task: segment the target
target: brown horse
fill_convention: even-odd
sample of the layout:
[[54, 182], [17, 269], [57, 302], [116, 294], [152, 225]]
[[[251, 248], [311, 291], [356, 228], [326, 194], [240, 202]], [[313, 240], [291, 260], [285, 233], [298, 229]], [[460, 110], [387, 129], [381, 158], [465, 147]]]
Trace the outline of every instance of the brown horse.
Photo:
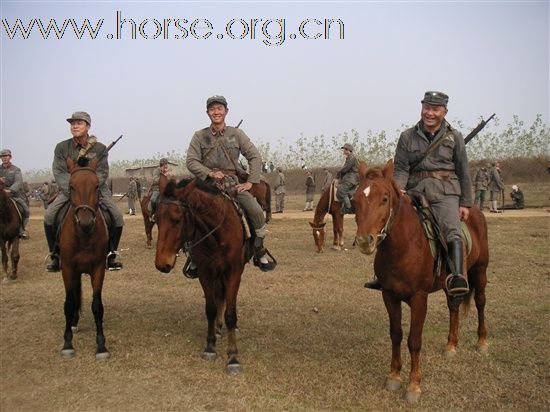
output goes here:
[[237, 297], [244, 266], [251, 256], [250, 249], [245, 247], [244, 232], [241, 219], [232, 201], [221, 193], [219, 189], [201, 180], [183, 180], [177, 184], [170, 180], [164, 189], [155, 215], [158, 226], [158, 237], [155, 262], [156, 269], [167, 274], [174, 267], [178, 251], [183, 248], [189, 253], [198, 267], [198, 274], [206, 302], [206, 314], [208, 322], [207, 343], [201, 357], [210, 360], [215, 359], [216, 334], [221, 331], [223, 316], [228, 331], [227, 368], [228, 373], [237, 373], [242, 370], [237, 357], [236, 329], [237, 325]]
[[108, 230], [99, 206], [98, 178], [96, 174], [97, 160], [93, 160], [88, 167], [79, 167], [69, 158], [66, 163], [71, 174], [69, 182], [70, 198], [70, 205], [66, 216], [61, 226], [59, 244], [62, 276], [65, 288], [65, 302], [64, 306], [65, 318], [64, 346], [60, 354], [66, 358], [73, 358], [75, 353], [72, 343], [73, 334], [77, 329], [81, 304], [81, 275], [85, 273], [90, 275], [93, 292], [92, 309], [96, 326], [96, 340], [97, 346], [96, 359], [101, 360], [109, 358], [109, 353], [105, 345], [105, 338], [103, 332], [103, 315], [102, 292], [108, 249]]
[[332, 249], [337, 250], [342, 250], [344, 243], [343, 230], [344, 232], [344, 218], [341, 212], [341, 203], [334, 200], [334, 194], [336, 190], [336, 181], [333, 180], [329, 187], [324, 190], [315, 209], [313, 222], [309, 222], [313, 232], [313, 236], [318, 253], [322, 252], [325, 244], [325, 224], [324, 220], [327, 213], [332, 216], [333, 232], [333, 242]]
[[[4, 280], [7, 281], [17, 279], [17, 275], [18, 263], [20, 258], [19, 249], [19, 236], [20, 228], [22, 223], [14, 203], [9, 196], [4, 190], [4, 183], [0, 180], [0, 245], [2, 256], [2, 265], [5, 276]], [[8, 274], [8, 255], [10, 256], [11, 264], [11, 274]]]
[[[265, 212], [266, 218], [266, 223], [270, 221], [272, 216], [271, 205], [271, 190], [269, 184], [262, 179], [259, 184], [253, 184], [250, 192], [256, 199]], [[147, 247], [152, 248], [152, 230], [155, 222], [151, 220], [148, 210], [148, 206], [151, 196], [151, 191], [147, 195], [142, 198], [140, 202], [147, 241]], [[163, 187], [167, 182], [168, 180], [165, 175], [160, 175], [159, 187]]]
[[[410, 307], [411, 316], [408, 343], [411, 361], [410, 379], [405, 398], [411, 402], [420, 399], [421, 387], [420, 355], [423, 327], [426, 315], [428, 294], [444, 287], [445, 274], [434, 276], [434, 261], [419, 219], [410, 198], [400, 191], [393, 179], [393, 163], [391, 159], [383, 169], [375, 168], [368, 169], [363, 162], [360, 166], [360, 184], [354, 196], [357, 226], [357, 242], [362, 252], [370, 255], [376, 250], [374, 269], [382, 287], [382, 295], [390, 320], [390, 335], [392, 343], [392, 356], [390, 373], [386, 379], [386, 389], [399, 390], [401, 383], [400, 372], [402, 367], [400, 348], [403, 333], [401, 323], [401, 301], [406, 302]], [[467, 309], [473, 293], [478, 313], [478, 348], [480, 352], [486, 352], [488, 347], [484, 313], [485, 303], [486, 271], [489, 259], [486, 219], [478, 208], [471, 208], [467, 223], [472, 239], [471, 253], [465, 258], [470, 290], [463, 303]], [[458, 341], [459, 315], [459, 305], [447, 294], [447, 303], [450, 314], [450, 325], [446, 351], [449, 356], [455, 354]], [[456, 387], [463, 389], [463, 384], [457, 383]]]

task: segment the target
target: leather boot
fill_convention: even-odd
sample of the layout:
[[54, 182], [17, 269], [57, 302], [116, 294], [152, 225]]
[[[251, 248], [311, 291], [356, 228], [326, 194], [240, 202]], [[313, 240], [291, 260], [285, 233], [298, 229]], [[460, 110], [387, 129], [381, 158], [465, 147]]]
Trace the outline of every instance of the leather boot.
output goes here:
[[456, 239], [448, 243], [448, 252], [450, 260], [454, 263], [454, 272], [448, 275], [445, 282], [448, 294], [452, 296], [458, 296], [466, 294], [469, 292], [469, 287], [467, 279], [464, 273], [463, 262], [463, 243], [461, 239]]
[[198, 269], [196, 265], [193, 261], [192, 261], [190, 256], [188, 256], [185, 264], [182, 270], [184, 276], [190, 279], [196, 279], [198, 276]]
[[123, 227], [115, 227], [113, 230], [109, 240], [110, 252], [107, 258], [107, 269], [111, 271], [116, 270], [121, 270], [123, 266], [122, 263], [116, 261], [117, 251], [121, 236]]
[[28, 217], [23, 219], [22, 225], [20, 228], [19, 237], [22, 239], [27, 240], [30, 238], [28, 232], [26, 231], [26, 227], [28, 223], [29, 219]]
[[349, 196], [346, 195], [343, 199], [341, 210], [341, 214], [343, 215], [347, 213], [350, 213], [352, 208], [351, 206], [351, 202]]
[[52, 225], [48, 225], [44, 222], [44, 229], [49, 251], [51, 257], [51, 261], [46, 267], [47, 272], [56, 272], [60, 271], [60, 267], [59, 256], [56, 246], [56, 238], [54, 228]]
[[274, 270], [276, 266], [276, 262], [271, 260], [267, 260], [267, 263], [261, 262], [261, 258], [267, 258], [267, 251], [264, 247], [263, 242], [264, 238], [256, 237], [254, 241], [254, 255], [253, 262], [255, 266], [259, 267], [259, 269], [265, 272]]

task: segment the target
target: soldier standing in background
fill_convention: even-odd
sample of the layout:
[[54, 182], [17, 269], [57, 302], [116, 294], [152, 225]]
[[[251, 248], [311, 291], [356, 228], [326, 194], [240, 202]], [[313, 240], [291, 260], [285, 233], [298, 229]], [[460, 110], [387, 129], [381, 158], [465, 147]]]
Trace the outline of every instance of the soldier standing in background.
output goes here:
[[333, 179], [333, 177], [328, 168], [325, 168], [323, 169], [324, 173], [324, 179], [321, 188], [321, 192], [324, 192], [330, 185]]
[[130, 178], [129, 185], [127, 193], [128, 207], [128, 214], [133, 215], [135, 215], [135, 203], [138, 197], [137, 186], [136, 182], [137, 178], [131, 177]]
[[277, 168], [278, 173], [275, 182], [274, 186], [276, 198], [276, 211], [273, 213], [283, 213], [284, 207], [284, 201], [286, 190], [285, 185], [286, 187], [286, 179], [281, 166]]
[[474, 180], [475, 190], [475, 204], [480, 208], [478, 209], [483, 210], [484, 206], [485, 195], [488, 188], [489, 181], [489, 177], [487, 169], [485, 166], [481, 166], [476, 173]]
[[306, 189], [306, 200], [305, 207], [302, 211], [309, 211], [313, 210], [312, 205], [314, 197], [315, 189], [315, 184], [314, 180], [310, 171], [306, 169], [306, 179], [305, 183]]
[[504, 185], [500, 175], [499, 166], [499, 162], [493, 162], [491, 167], [489, 171], [489, 183], [488, 188], [490, 192], [490, 203], [491, 201], [490, 212], [493, 213], [500, 213], [500, 210], [498, 208], [498, 198], [500, 194], [504, 188]]

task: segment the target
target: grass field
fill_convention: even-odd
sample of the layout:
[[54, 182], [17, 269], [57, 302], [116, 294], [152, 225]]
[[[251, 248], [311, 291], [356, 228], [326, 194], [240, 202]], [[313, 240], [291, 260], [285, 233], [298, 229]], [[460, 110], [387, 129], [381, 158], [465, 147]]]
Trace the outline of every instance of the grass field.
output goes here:
[[[364, 281], [372, 277], [372, 259], [353, 249], [354, 219], [345, 219], [346, 251], [315, 253], [309, 223], [313, 213], [301, 213], [303, 196], [290, 196], [287, 202], [289, 214], [276, 215], [269, 227], [268, 246], [280, 262], [276, 272], [265, 274], [248, 264], [244, 274], [238, 302], [239, 324], [238, 344], [244, 373], [231, 377], [224, 372], [225, 336], [218, 342], [219, 359], [210, 363], [199, 358], [205, 344], [206, 324], [202, 291], [198, 282], [186, 279], [181, 275], [182, 257], [172, 273], [164, 276], [154, 268], [154, 249], [146, 249], [142, 221], [137, 217], [127, 217], [121, 248], [124, 271], [107, 273], [103, 296], [105, 308], [105, 334], [112, 357], [103, 363], [95, 360], [95, 329], [90, 308], [92, 288], [85, 281], [83, 310], [79, 330], [74, 339], [76, 357], [70, 361], [60, 358], [64, 325], [63, 307], [64, 293], [60, 274], [45, 273], [43, 262], [47, 252], [38, 208], [34, 208], [29, 230], [32, 238], [22, 243], [19, 281], [0, 285], [0, 411], [200, 411], [237, 410], [241, 411], [388, 410], [506, 410], [537, 411], [550, 410], [550, 346], [550, 308], [549, 213], [530, 217], [507, 214], [488, 216], [491, 262], [489, 266], [486, 315], [489, 332], [489, 355], [483, 356], [475, 351], [477, 321], [474, 306], [469, 316], [461, 322], [458, 354], [450, 361], [442, 356], [447, 334], [448, 318], [443, 292], [430, 295], [422, 349], [423, 395], [417, 406], [406, 405], [400, 394], [382, 389], [391, 356], [388, 320], [380, 294], [363, 288]], [[409, 359], [405, 341], [403, 345], [403, 380], [408, 381]], [[404, 310], [404, 331], [408, 332], [408, 309]]]

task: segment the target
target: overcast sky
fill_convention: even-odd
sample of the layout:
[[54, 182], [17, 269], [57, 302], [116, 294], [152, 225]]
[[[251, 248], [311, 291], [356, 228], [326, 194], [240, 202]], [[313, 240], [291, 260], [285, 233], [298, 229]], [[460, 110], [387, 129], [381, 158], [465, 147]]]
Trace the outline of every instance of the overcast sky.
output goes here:
[[[13, 150], [13, 162], [24, 170], [50, 168], [55, 144], [71, 136], [66, 118], [77, 109], [91, 113], [93, 134], [106, 144], [123, 133], [124, 137], [110, 154], [110, 160], [145, 158], [174, 150], [184, 153], [194, 131], [210, 124], [204, 110], [207, 96], [223, 93], [229, 101], [228, 125], [244, 119], [242, 127], [255, 142], [292, 143], [303, 133], [307, 137], [318, 135], [332, 136], [354, 129], [360, 132], [386, 130], [389, 136], [397, 138], [402, 124], [414, 124], [419, 118], [421, 97], [426, 90], [442, 90], [450, 95], [448, 120], [462, 120], [467, 128], [475, 127], [479, 118], [496, 112], [502, 125], [511, 122], [514, 114], [530, 125], [538, 113], [548, 125], [549, 115], [549, 2], [297, 2], [11, 2], [1, 0], [1, 79], [0, 147]], [[95, 40], [87, 33], [78, 40], [70, 19], [80, 28], [86, 18], [97, 32]], [[52, 29], [47, 40], [42, 37], [40, 22], [45, 30], [52, 18], [60, 29], [67, 22], [64, 36], [59, 40]], [[28, 34], [14, 31], [18, 18]], [[325, 19], [334, 21], [325, 31]]]

